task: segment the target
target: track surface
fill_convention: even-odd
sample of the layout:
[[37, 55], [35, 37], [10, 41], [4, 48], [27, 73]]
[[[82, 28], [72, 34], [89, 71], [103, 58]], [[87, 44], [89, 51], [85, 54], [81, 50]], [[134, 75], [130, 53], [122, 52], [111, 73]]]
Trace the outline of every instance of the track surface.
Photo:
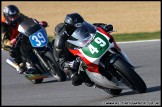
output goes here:
[[155, 41], [153, 42], [147, 42], [119, 44], [120, 47], [125, 51], [132, 62], [136, 68], [136, 71], [143, 79], [145, 81], [148, 88], [146, 93], [140, 94], [136, 94], [130, 90], [123, 90], [121, 95], [115, 97], [108, 94], [102, 90], [97, 88], [89, 87], [85, 85], [77, 86], [72, 85], [70, 80], [63, 82], [58, 82], [53, 78], [44, 79], [44, 82], [40, 84], [33, 84], [29, 81], [24, 78], [23, 75], [18, 74], [12, 67], [6, 64], [5, 60], [8, 56], [7, 52], [2, 51], [1, 74], [1, 85], [2, 89], [1, 94], [1, 106], [12, 105], [18, 105], [16, 106], [23, 105], [41, 105], [39, 106], [46, 105], [101, 105], [126, 105], [130, 104], [137, 105], [139, 104], [144, 105], [161, 105], [160, 92], [161, 94], [160, 73], [160, 64], [161, 66], [160, 54], [161, 50], [160, 45], [160, 41]]

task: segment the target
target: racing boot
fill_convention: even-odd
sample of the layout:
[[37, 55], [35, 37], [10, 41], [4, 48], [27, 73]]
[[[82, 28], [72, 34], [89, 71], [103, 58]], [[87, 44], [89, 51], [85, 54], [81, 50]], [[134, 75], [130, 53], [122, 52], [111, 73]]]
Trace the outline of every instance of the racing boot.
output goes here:
[[94, 84], [94, 82], [92, 82], [86, 73], [87, 72], [80, 72], [79, 76], [80, 74], [84, 79], [85, 86], [86, 85], [90, 87], [92, 87]]
[[86, 83], [84, 84], [90, 87], [92, 87], [94, 84], [89, 78], [87, 74], [85, 73], [87, 72], [81, 71], [80, 72], [78, 75], [78, 71], [80, 63], [79, 59], [75, 58], [77, 59], [69, 63], [70, 68], [72, 68], [71, 73], [72, 71], [73, 76], [72, 74], [73, 78], [72, 76], [72, 84], [76, 86], [80, 85], [84, 82]]
[[83, 83], [85, 78], [81, 75], [79, 74], [77, 73], [79, 72], [76, 72], [71, 75], [72, 83], [74, 86], [82, 85], [82, 83]]
[[20, 74], [24, 73], [27, 69], [26, 70], [26, 66], [22, 63], [21, 63], [19, 64], [18, 65], [18, 69], [17, 70], [19, 73]]
[[69, 69], [65, 71], [67, 71], [66, 75], [67, 73], [68, 75], [71, 79], [72, 80], [72, 84], [75, 86], [81, 85], [84, 81], [84, 77], [82, 75], [78, 74], [79, 62], [78, 62], [74, 60], [75, 61], [68, 62], [70, 61], [66, 61], [64, 64], [64, 71], [67, 67]]
[[94, 81], [93, 83], [88, 77], [84, 82], [86, 83], [84, 84], [88, 86], [91, 87], [94, 85]]

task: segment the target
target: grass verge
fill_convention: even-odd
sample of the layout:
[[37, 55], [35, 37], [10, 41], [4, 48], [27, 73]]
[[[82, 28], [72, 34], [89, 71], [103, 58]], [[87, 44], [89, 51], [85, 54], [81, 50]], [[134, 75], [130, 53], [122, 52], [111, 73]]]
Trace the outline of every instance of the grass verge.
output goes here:
[[148, 32], [137, 33], [123, 34], [114, 34], [113, 36], [116, 42], [127, 41], [131, 41], [144, 40], [159, 39], [160, 39], [160, 33], [162, 32], [158, 31], [156, 32], [150, 32], [152, 33]]
[[[113, 36], [116, 42], [127, 41], [131, 41], [144, 40], [159, 39], [160, 39], [160, 33], [162, 32], [158, 31], [156, 32], [150, 32], [152, 33], [148, 32], [136, 33], [132, 33], [126, 34], [128, 33], [122, 34], [115, 34], [111, 33]], [[50, 42], [53, 38], [56, 38], [53, 36], [49, 36], [49, 38]]]

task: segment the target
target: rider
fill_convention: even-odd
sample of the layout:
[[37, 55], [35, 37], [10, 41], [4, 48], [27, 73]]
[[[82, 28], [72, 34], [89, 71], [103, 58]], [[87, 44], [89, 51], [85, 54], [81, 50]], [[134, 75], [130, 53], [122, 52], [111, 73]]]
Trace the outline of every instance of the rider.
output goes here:
[[[10, 56], [12, 57], [15, 62], [19, 67], [17, 70], [20, 74], [24, 72], [25, 70], [26, 72], [26, 67], [24, 63], [23, 62], [22, 58], [20, 56], [21, 52], [20, 54], [20, 50], [19, 47], [21, 47], [13, 44], [16, 42], [16, 38], [18, 35], [19, 34], [18, 29], [18, 25], [23, 21], [29, 18], [30, 17], [25, 16], [24, 14], [20, 13], [19, 8], [14, 5], [9, 5], [5, 7], [3, 11], [3, 15], [1, 21], [1, 32], [2, 42], [1, 40], [2, 47], [4, 50], [9, 51]], [[44, 23], [39, 23], [44, 27], [48, 26], [46, 25], [47, 23], [43, 21], [42, 22]]]
[[[75, 86], [81, 85], [84, 81], [87, 86], [93, 86], [94, 83], [88, 78], [86, 78], [87, 76], [88, 75], [84, 72], [83, 72], [80, 74], [78, 74], [79, 62], [68, 50], [65, 46], [65, 42], [74, 31], [76, 29], [75, 25], [81, 23], [83, 23], [85, 21], [81, 15], [77, 13], [70, 13], [72, 14], [67, 14], [65, 18], [64, 23], [62, 23], [58, 24], [55, 28], [55, 32], [56, 39], [55, 37], [54, 47], [56, 51], [56, 57], [58, 58], [58, 62], [59, 64], [63, 70], [67, 70], [68, 68], [68, 73], [70, 73], [72, 81], [72, 84]], [[95, 26], [100, 27], [107, 32], [112, 31], [113, 29], [113, 27], [110, 23], [109, 25], [101, 23], [94, 23]]]

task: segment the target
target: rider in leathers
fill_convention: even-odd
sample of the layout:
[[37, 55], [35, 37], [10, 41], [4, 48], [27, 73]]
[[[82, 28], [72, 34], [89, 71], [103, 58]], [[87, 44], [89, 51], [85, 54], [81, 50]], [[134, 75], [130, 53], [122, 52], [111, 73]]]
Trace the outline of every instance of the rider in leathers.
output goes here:
[[[30, 17], [28, 17], [21, 13], [17, 6], [13, 5], [9, 5], [5, 7], [3, 11], [3, 15], [1, 21], [1, 44], [3, 49], [7, 51], [9, 51], [10, 56], [11, 56], [17, 65], [19, 66], [17, 70], [20, 74], [26, 71], [26, 67], [21, 56], [23, 56], [21, 52], [20, 51], [20, 45], [17, 45], [13, 44], [13, 41], [15, 41], [17, 36], [18, 36], [19, 32], [18, 33], [18, 28], [19, 24], [25, 20], [26, 20]], [[47, 22], [41, 21], [43, 22], [40, 22], [38, 23], [44, 27], [46, 27]]]
[[[65, 43], [66, 41], [76, 28], [75, 25], [76, 24], [84, 22], [84, 20], [82, 16], [80, 14], [76, 13], [71, 13], [73, 14], [67, 14], [65, 18], [64, 23], [62, 23], [58, 24], [55, 28], [55, 32], [54, 33], [56, 37], [55, 40], [54, 45], [54, 49], [56, 50], [55, 54], [58, 60], [58, 62], [60, 66], [64, 71], [68, 69], [68, 73], [71, 75], [72, 83], [75, 86], [81, 85], [84, 81], [87, 86], [93, 86], [94, 83], [88, 78], [86, 73], [85, 72], [81, 72], [81, 74], [78, 74], [79, 62], [74, 55], [70, 53], [65, 45]], [[107, 32], [111, 31], [113, 30], [113, 26], [110, 24], [106, 25], [108, 24], [98, 23], [94, 23], [93, 25], [100, 27]]]

